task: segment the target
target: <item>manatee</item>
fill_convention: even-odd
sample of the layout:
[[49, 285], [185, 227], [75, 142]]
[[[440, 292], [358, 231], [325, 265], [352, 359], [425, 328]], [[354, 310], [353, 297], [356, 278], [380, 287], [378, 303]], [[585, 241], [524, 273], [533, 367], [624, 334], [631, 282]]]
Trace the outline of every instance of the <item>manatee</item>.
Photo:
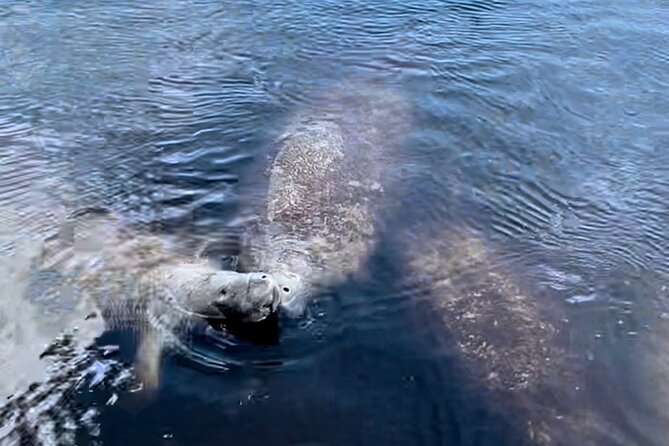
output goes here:
[[456, 360], [463, 384], [480, 397], [493, 415], [503, 421], [517, 437], [512, 444], [543, 445], [601, 445], [603, 432], [612, 431], [592, 405], [582, 375], [584, 364], [579, 354], [569, 349], [564, 318], [558, 308], [540, 304], [540, 300], [528, 293], [498, 261], [482, 239], [466, 229], [449, 227], [440, 231], [421, 228], [405, 232], [414, 236], [405, 238], [402, 248], [406, 254], [407, 277], [404, 284], [414, 296], [424, 296], [424, 308], [432, 321], [440, 349]]
[[214, 269], [206, 260], [176, 254], [161, 237], [130, 231], [122, 225], [117, 217], [105, 211], [89, 210], [72, 216], [57, 236], [48, 241], [37, 266], [39, 272], [55, 272], [58, 278], [55, 285], [40, 292], [55, 295], [53, 300], [61, 306], [70, 306], [77, 309], [76, 314], [98, 315], [104, 329], [130, 328], [139, 331], [138, 371], [149, 386], [157, 383], [161, 353], [165, 347], [185, 349], [181, 335], [187, 332], [188, 325], [199, 320], [258, 322], [266, 319], [275, 313], [280, 301], [279, 288], [271, 276], [265, 273], [240, 273]]
[[[278, 287], [269, 275], [261, 273], [237, 273], [213, 269], [206, 260], [177, 254], [163, 238], [128, 230], [114, 214], [102, 209], [87, 209], [73, 214], [42, 246], [41, 251], [17, 247], [17, 251], [31, 256], [32, 266], [24, 256], [14, 258], [14, 262], [1, 262], [3, 284], [12, 288], [7, 294], [8, 301], [0, 314], [1, 360], [8, 365], [2, 368], [23, 376], [29, 370], [27, 380], [13, 378], [11, 383], [3, 381], [3, 390], [12, 395], [0, 402], [0, 444], [76, 444], [77, 435], [84, 433], [93, 440], [97, 433], [97, 409], [76, 397], [84, 388], [101, 387], [111, 392], [109, 405], [131, 386], [157, 386], [160, 359], [164, 349], [188, 349], [184, 338], [190, 325], [204, 319], [224, 328], [226, 323], [255, 322], [271, 318], [279, 303]], [[110, 357], [118, 349], [113, 346], [96, 347], [93, 342], [105, 329], [138, 329], [140, 341], [135, 367]], [[44, 345], [58, 333], [62, 333], [43, 351]]]
[[340, 87], [322, 95], [327, 99], [321, 103], [322, 111], [296, 115], [278, 140], [276, 154], [270, 165], [267, 192], [258, 222], [248, 239], [244, 262], [247, 267], [271, 273], [281, 288], [281, 309], [287, 314], [295, 316], [302, 314], [310, 298], [324, 289], [362, 271], [365, 262], [374, 249], [377, 236], [377, 212], [383, 205], [383, 182], [389, 171], [388, 153], [400, 143], [407, 121], [404, 103], [399, 96], [383, 89], [357, 87], [353, 88]]

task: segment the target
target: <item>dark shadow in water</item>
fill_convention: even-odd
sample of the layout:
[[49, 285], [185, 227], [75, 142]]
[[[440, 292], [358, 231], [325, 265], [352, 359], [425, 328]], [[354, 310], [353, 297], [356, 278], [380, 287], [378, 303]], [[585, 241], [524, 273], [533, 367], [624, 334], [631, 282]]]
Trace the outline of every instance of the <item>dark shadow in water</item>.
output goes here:
[[256, 345], [278, 345], [280, 338], [279, 316], [275, 313], [261, 322], [249, 323], [232, 320], [211, 319], [207, 321], [213, 329], [229, 333], [240, 341]]

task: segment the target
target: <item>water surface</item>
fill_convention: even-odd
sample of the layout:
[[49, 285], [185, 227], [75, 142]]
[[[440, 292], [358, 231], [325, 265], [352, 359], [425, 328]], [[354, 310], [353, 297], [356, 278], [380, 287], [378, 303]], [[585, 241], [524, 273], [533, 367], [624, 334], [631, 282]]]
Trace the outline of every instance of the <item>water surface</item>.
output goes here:
[[[585, 392], [606, 423], [602, 444], [664, 444], [668, 434], [669, 276], [669, 7], [664, 1], [389, 1], [169, 2], [5, 2], [0, 7], [0, 203], [3, 292], [0, 319], [11, 327], [1, 350], [8, 377], [39, 368], [30, 360], [59, 328], [59, 318], [25, 297], [30, 257], [68, 211], [87, 206], [110, 207], [133, 224], [175, 237], [190, 247], [219, 245], [255, 213], [268, 153], [293, 115], [321, 115], [327, 92], [345, 81], [402, 92], [412, 122], [405, 136], [389, 135], [395, 166], [389, 180], [396, 207], [385, 215], [384, 244], [370, 262], [368, 280], [348, 283], [314, 303], [306, 319], [283, 322], [279, 345], [256, 345], [227, 338], [194, 340], [194, 346], [210, 363], [175, 356], [166, 359], [162, 387], [154, 399], [130, 398], [102, 411], [101, 441], [107, 444], [412, 444], [514, 444], [514, 436], [488, 407], [483, 393], [458, 381], [457, 356], [443, 349], [448, 342], [416, 293], [401, 291], [404, 267], [393, 250], [425, 228], [474, 230], [512, 281], [522, 284], [531, 296], [568, 321], [561, 340], [575, 352]], [[119, 342], [131, 357], [132, 344], [120, 333], [110, 333], [105, 341]], [[45, 329], [44, 317], [55, 323]]]

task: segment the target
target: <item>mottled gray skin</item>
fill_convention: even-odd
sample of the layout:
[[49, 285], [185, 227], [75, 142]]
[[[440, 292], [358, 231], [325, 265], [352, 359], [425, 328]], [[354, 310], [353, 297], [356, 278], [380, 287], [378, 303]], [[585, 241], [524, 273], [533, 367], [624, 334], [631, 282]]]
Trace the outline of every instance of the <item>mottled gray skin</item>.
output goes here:
[[294, 125], [280, 141], [277, 155], [272, 164], [265, 212], [262, 219], [260, 233], [254, 241], [256, 258], [254, 262], [260, 270], [270, 272], [280, 285], [282, 296], [282, 310], [297, 316], [302, 313], [309, 297], [316, 293], [318, 288], [330, 285], [359, 270], [373, 246], [375, 232], [373, 199], [381, 194], [380, 170], [373, 162], [374, 148], [347, 146], [340, 126], [336, 122], [318, 121], [304, 121]]
[[427, 296], [428, 313], [434, 317], [444, 334], [442, 348], [460, 360], [461, 372], [471, 386], [478, 389], [491, 411], [510, 425], [518, 433], [517, 444], [549, 446], [592, 445], [601, 444], [603, 432], [612, 430], [590, 406], [583, 380], [578, 373], [583, 359], [567, 348], [564, 322], [555, 308], [543, 307], [501, 268], [483, 242], [466, 231], [450, 228], [446, 232], [429, 235], [429, 231], [413, 231], [422, 235], [406, 240], [409, 278], [407, 286], [413, 293]]
[[282, 291], [282, 311], [291, 315], [301, 315], [312, 296], [352, 275], [364, 274], [364, 262], [374, 249], [379, 229], [377, 215], [385, 205], [384, 189], [392, 172], [392, 161], [403, 141], [410, 122], [407, 104], [401, 95], [389, 88], [365, 83], [345, 81], [331, 89], [321, 92], [322, 100], [294, 117], [273, 151], [274, 157], [269, 167], [269, 181], [258, 224], [251, 233], [243, 261], [247, 269], [272, 272]]
[[252, 322], [263, 320], [276, 311], [280, 298], [278, 286], [271, 276], [263, 273], [238, 273], [213, 269], [206, 260], [176, 255], [160, 237], [139, 234], [125, 230], [112, 215], [100, 213], [88, 213], [71, 220], [68, 227], [47, 244], [38, 268], [56, 270], [62, 279], [50, 291], [61, 305], [70, 301], [79, 308], [78, 314], [101, 314], [106, 329], [127, 328], [140, 331], [141, 339], [138, 357], [138, 370], [149, 386], [157, 384], [161, 353], [165, 347], [183, 347], [179, 336], [195, 318], [230, 318]]

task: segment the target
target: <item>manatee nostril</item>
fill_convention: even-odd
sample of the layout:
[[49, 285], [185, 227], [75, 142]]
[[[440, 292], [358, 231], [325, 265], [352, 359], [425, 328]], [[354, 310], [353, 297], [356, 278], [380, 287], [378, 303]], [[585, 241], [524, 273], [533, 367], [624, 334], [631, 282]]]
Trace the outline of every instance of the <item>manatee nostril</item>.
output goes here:
[[287, 287], [283, 287], [283, 291], [287, 293], [291, 290]]
[[226, 295], [227, 293], [226, 289], [221, 289], [219, 292], [220, 295]]
[[267, 279], [267, 275], [263, 275], [262, 274], [261, 279], [265, 280], [263, 279]]

